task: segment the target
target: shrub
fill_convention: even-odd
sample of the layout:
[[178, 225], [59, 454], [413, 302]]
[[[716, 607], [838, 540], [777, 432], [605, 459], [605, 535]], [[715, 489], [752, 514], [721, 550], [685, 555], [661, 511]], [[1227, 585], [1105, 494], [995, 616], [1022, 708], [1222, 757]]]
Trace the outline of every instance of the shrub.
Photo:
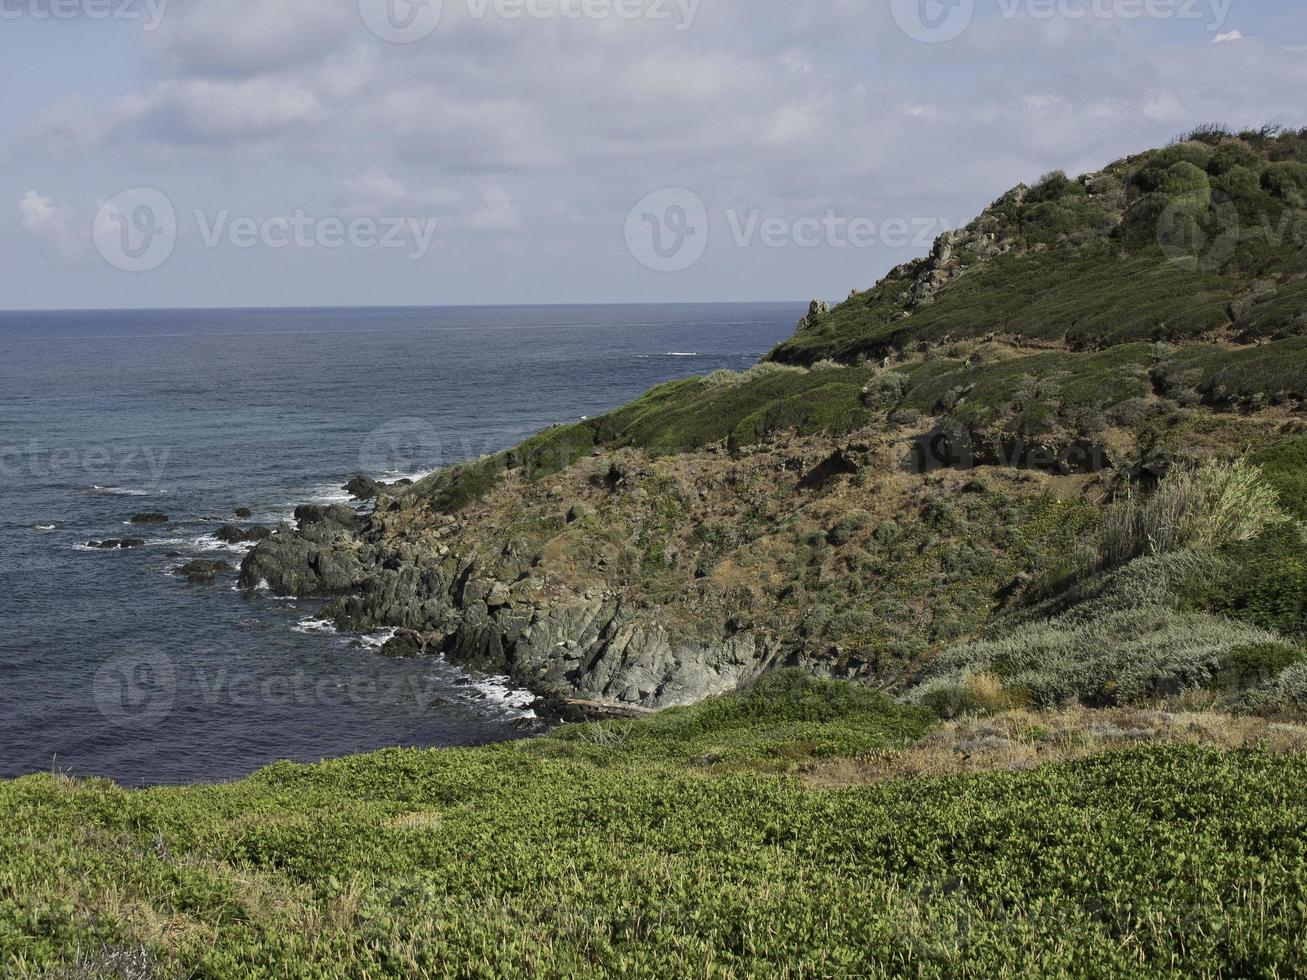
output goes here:
[[862, 402], [866, 407], [876, 411], [889, 411], [895, 408], [902, 400], [908, 388], [907, 378], [899, 372], [885, 371], [874, 376], [867, 382], [862, 393]]
[[1224, 565], [1213, 574], [1191, 576], [1184, 590], [1184, 600], [1189, 607], [1212, 611], [1287, 635], [1307, 634], [1307, 552], [1300, 527], [1285, 524], [1255, 540], [1228, 548]]
[[1208, 172], [1214, 176], [1220, 176], [1228, 173], [1235, 168], [1241, 168], [1256, 173], [1263, 165], [1260, 157], [1245, 145], [1239, 142], [1228, 142], [1216, 148], [1208, 164]]
[[1055, 170], [1046, 174], [1030, 188], [1025, 197], [1026, 205], [1048, 202], [1054, 202], [1068, 194], [1076, 193], [1083, 194], [1085, 189], [1079, 184], [1069, 179], [1064, 171]]
[[1222, 547], [1255, 538], [1267, 528], [1287, 518], [1277, 505], [1278, 493], [1263, 479], [1260, 467], [1243, 461], [1228, 463], [1207, 460], [1196, 468], [1175, 469], [1166, 476], [1151, 497], [1143, 500], [1132, 498], [1110, 509], [1105, 518], [1100, 546], [1100, 564], [1104, 568], [1116, 567], [1145, 554], [1163, 554], [1191, 547]]
[[1281, 507], [1300, 520], [1307, 521], [1307, 436], [1301, 436], [1275, 445], [1253, 457], [1253, 462], [1261, 466], [1265, 480], [1278, 492]]
[[1211, 187], [1207, 173], [1192, 163], [1184, 161], [1171, 165], [1161, 177], [1158, 190], [1171, 197], [1184, 196], [1191, 196], [1199, 200], [1205, 200], [1210, 194]]
[[1238, 707], [1242, 710], [1260, 713], [1273, 713], [1290, 711], [1299, 712], [1307, 709], [1307, 663], [1300, 662], [1290, 667], [1273, 680], [1250, 692], [1238, 702]]
[[1307, 659], [1307, 651], [1282, 643], [1263, 643], [1238, 647], [1230, 651], [1223, 660], [1217, 683], [1224, 687], [1242, 690], [1263, 685], [1272, 681], [1289, 668]]
[[1289, 161], [1272, 164], [1266, 168], [1262, 176], [1262, 184], [1268, 191], [1289, 202], [1298, 205], [1307, 204], [1307, 164]]
[[922, 684], [907, 693], [906, 700], [938, 710], [942, 698], [957, 696], [957, 685], [965, 687], [967, 677], [994, 674], [1008, 690], [1022, 690], [1034, 706], [1053, 707], [1076, 702], [1096, 707], [1135, 704], [1210, 686], [1233, 650], [1277, 642], [1274, 634], [1207, 614], [1179, 613], [1160, 605], [1143, 606], [1091, 616], [1072, 613], [1008, 630], [995, 638], [951, 646], [932, 663]]
[[1240, 165], [1235, 165], [1216, 177], [1216, 187], [1235, 198], [1249, 198], [1258, 194], [1261, 189], [1261, 182], [1258, 172], [1254, 169]]

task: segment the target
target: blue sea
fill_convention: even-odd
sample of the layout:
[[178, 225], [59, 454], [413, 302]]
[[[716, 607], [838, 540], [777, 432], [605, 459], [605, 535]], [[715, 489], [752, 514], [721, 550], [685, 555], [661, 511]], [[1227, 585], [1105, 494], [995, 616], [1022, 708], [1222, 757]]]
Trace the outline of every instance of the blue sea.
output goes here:
[[[436, 658], [395, 662], [376, 653], [381, 637], [344, 636], [317, 620], [320, 603], [236, 590], [234, 569], [209, 585], [190, 585], [174, 571], [197, 557], [240, 563], [245, 546], [222, 546], [209, 536], [247, 507], [255, 523], [275, 528], [300, 502], [344, 500], [339, 488], [354, 473], [395, 480], [501, 449], [552, 423], [601, 414], [663, 381], [721, 369], [744, 369], [791, 332], [805, 308], [792, 304], [0, 313], [0, 778], [53, 770], [135, 786], [235, 779], [280, 759], [310, 762], [390, 746], [442, 747], [506, 740], [540, 730], [527, 695], [500, 679], [467, 675]], [[144, 547], [109, 551], [89, 549], [89, 541], [144, 538]], [[138, 527], [124, 525], [137, 512], [163, 512], [170, 523]]]

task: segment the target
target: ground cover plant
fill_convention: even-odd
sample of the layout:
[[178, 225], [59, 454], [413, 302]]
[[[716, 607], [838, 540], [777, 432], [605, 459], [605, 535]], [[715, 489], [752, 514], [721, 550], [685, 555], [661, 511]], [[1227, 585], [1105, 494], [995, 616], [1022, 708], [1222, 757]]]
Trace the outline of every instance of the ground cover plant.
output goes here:
[[1307, 967], [1307, 757], [1255, 744], [1229, 752], [1191, 745], [1145, 746], [1033, 769], [817, 789], [805, 773], [846, 753], [884, 753], [927, 734], [927, 716], [872, 692], [783, 674], [745, 696], [635, 722], [603, 723], [542, 740], [469, 750], [386, 752], [314, 766], [279, 764], [235, 785], [132, 792], [45, 775], [0, 786], [0, 964], [16, 975], [299, 976], [829, 975], [1034, 976], [1293, 975]]

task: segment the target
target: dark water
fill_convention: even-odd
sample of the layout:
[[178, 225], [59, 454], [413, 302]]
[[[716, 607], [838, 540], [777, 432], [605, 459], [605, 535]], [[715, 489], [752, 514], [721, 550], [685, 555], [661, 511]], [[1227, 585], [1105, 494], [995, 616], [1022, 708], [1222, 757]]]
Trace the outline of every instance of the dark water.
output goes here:
[[[207, 535], [247, 506], [257, 522], [272, 525], [305, 500], [341, 497], [336, 488], [356, 471], [394, 479], [502, 448], [546, 425], [604, 412], [664, 380], [725, 368], [742, 369], [791, 331], [803, 308], [796, 304], [629, 307], [0, 313], [0, 778], [59, 768], [78, 776], [107, 776], [131, 785], [233, 779], [281, 758], [309, 761], [387, 746], [449, 746], [515, 737], [529, 721], [522, 694], [493, 679], [468, 677], [436, 659], [395, 663], [372, 652], [377, 639], [332, 635], [311, 624], [319, 604], [261, 594], [252, 600], [236, 592], [234, 571], [209, 586], [190, 586], [171, 572], [194, 557], [222, 558], [238, 565], [244, 549], [219, 548]], [[87, 551], [88, 540], [147, 538], [139, 550]], [[126, 527], [123, 522], [140, 511], [163, 511], [172, 522], [162, 527]]]

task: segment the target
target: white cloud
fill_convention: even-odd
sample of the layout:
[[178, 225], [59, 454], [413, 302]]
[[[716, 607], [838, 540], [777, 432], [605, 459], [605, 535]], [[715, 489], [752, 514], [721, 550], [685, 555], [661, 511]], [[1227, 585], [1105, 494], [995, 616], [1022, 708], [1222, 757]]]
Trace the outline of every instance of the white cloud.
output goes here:
[[[175, 196], [182, 213], [196, 207], [265, 215], [303, 206], [321, 213], [440, 217], [442, 233], [463, 236], [450, 252], [469, 265], [457, 283], [505, 299], [498, 288], [516, 255], [537, 257], [515, 283], [540, 282], [541, 255], [557, 254], [560, 228], [570, 237], [567, 252], [602, 274], [548, 280], [575, 298], [593, 297], [597, 281], [624, 299], [622, 226], [631, 204], [660, 187], [691, 187], [716, 214], [733, 207], [801, 218], [830, 209], [856, 217], [969, 216], [1005, 189], [1054, 168], [1089, 170], [1214, 118], [1236, 125], [1307, 124], [1299, 93], [1307, 89], [1307, 58], [1255, 36], [1214, 50], [1185, 25], [980, 16], [957, 41], [934, 46], [912, 42], [895, 26], [888, 4], [851, 0], [779, 0], [702, 4], [690, 31], [655, 22], [471, 18], [462, 0], [446, 0], [439, 28], [421, 43], [386, 45], [365, 31], [355, 0], [172, 0], [164, 29], [139, 42], [147, 52], [103, 89], [83, 84], [80, 101], [26, 101], [27, 122], [0, 141], [15, 198], [30, 184], [89, 199], [132, 186], [160, 186]], [[726, 296], [747, 296], [762, 283], [771, 293], [843, 295], [907, 256], [850, 251], [807, 266], [791, 255], [784, 274], [763, 273], [737, 250], [713, 248], [695, 272]], [[180, 261], [156, 278], [183, 275]], [[66, 91], [52, 84], [24, 91]]]
[[489, 185], [483, 189], [481, 206], [466, 217], [463, 224], [472, 230], [501, 232], [518, 230], [521, 226], [520, 211], [504, 188], [497, 185]]
[[41, 195], [38, 191], [30, 190], [24, 194], [17, 204], [20, 224], [26, 233], [36, 240], [51, 254], [64, 263], [75, 264], [86, 252], [89, 232], [85, 229], [76, 230], [71, 226], [64, 210], [49, 197]]
[[421, 191], [410, 191], [403, 183], [381, 168], [373, 167], [360, 175], [348, 178], [341, 183], [344, 194], [344, 210], [350, 214], [391, 217], [406, 216], [426, 216], [435, 211], [445, 211], [463, 206], [464, 196], [456, 191], [444, 188], [431, 188]]
[[1213, 40], [1213, 43], [1223, 43], [1243, 40], [1244, 36], [1238, 29], [1231, 32], [1217, 34]]

